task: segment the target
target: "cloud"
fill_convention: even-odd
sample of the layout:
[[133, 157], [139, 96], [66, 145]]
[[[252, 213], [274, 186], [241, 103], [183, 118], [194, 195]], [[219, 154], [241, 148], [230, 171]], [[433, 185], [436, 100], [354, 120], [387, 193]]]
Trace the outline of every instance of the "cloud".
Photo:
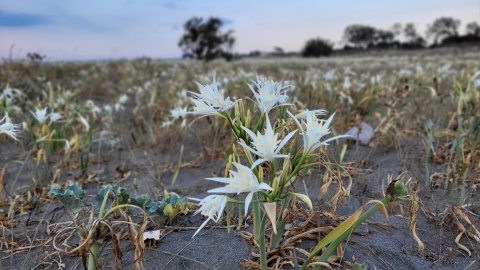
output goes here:
[[0, 10], [0, 27], [26, 27], [40, 25], [44, 24], [49, 23], [49, 19], [44, 16], [36, 14], [24, 13], [20, 13], [6, 12]]

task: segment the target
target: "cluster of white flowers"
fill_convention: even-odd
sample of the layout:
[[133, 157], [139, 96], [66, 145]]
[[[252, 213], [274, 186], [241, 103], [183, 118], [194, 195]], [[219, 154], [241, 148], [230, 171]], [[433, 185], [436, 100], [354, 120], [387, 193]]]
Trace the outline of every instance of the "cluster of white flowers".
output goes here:
[[[249, 206], [253, 198], [254, 193], [263, 190], [271, 191], [272, 189], [267, 183], [260, 183], [256, 176], [250, 168], [238, 163], [233, 163], [237, 170], [237, 171], [230, 170], [231, 177], [224, 177], [206, 178], [209, 180], [226, 184], [226, 186], [212, 189], [207, 192], [212, 193], [222, 193], [227, 194], [231, 193], [233, 194], [248, 193], [246, 196], [244, 210], [247, 216]], [[218, 222], [222, 214], [229, 197], [222, 195], [210, 195], [200, 201], [200, 208], [194, 214], [200, 213], [203, 215], [208, 217], [206, 221], [198, 228], [193, 237], [211, 220]]]
[[[230, 177], [224, 177], [206, 178], [210, 180], [226, 184], [226, 186], [208, 190], [209, 193], [235, 194], [246, 193], [244, 210], [246, 215], [254, 194], [261, 191], [266, 192], [274, 190], [266, 183], [260, 182], [253, 170], [258, 165], [265, 162], [273, 163], [275, 159], [291, 157], [287, 154], [279, 154], [282, 149], [296, 133], [297, 129], [289, 133], [283, 139], [279, 139], [279, 133], [275, 133], [268, 115], [269, 111], [277, 106], [286, 106], [288, 97], [286, 93], [289, 84], [259, 79], [258, 76], [256, 81], [249, 85], [250, 89], [254, 95], [258, 107], [266, 119], [265, 130], [263, 134], [258, 131], [256, 133], [245, 126], [241, 127], [251, 139], [248, 143], [243, 141], [238, 143], [259, 158], [252, 163], [251, 168], [238, 163], [233, 163], [237, 171], [229, 171]], [[321, 120], [317, 117], [326, 114], [326, 110], [305, 110], [296, 116], [287, 111], [302, 131], [304, 151], [304, 155], [308, 155], [320, 146], [325, 145], [330, 141], [345, 137], [351, 137], [351, 135], [341, 135], [321, 141], [323, 137], [330, 134], [330, 126], [334, 113], [326, 120]], [[219, 82], [214, 79], [211, 84], [204, 85], [198, 84], [200, 93], [192, 93], [191, 99], [194, 104], [193, 113], [206, 115], [226, 113], [235, 103], [228, 97], [224, 97], [225, 91], [220, 88]], [[228, 200], [225, 195], [211, 195], [200, 201], [200, 208], [195, 214], [200, 213], [208, 218], [197, 231], [194, 236], [211, 220], [218, 221]], [[186, 108], [178, 108], [171, 111], [172, 116], [182, 117], [187, 114]]]

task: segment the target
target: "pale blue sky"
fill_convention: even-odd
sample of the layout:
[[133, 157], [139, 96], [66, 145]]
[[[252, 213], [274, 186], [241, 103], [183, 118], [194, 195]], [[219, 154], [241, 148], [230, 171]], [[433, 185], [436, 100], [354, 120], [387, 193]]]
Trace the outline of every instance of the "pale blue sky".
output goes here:
[[381, 28], [389, 28], [395, 22], [415, 22], [422, 33], [428, 23], [441, 16], [452, 16], [462, 20], [462, 32], [466, 23], [472, 21], [480, 22], [480, 0], [341, 0], [329, 1], [299, 0], [293, 1], [279, 0], [257, 1], [243, 0], [176, 0], [75, 0], [0, 0], [0, 57], [23, 57], [28, 52], [36, 51], [47, 55], [50, 60], [75, 59], [130, 58], [142, 56], [171, 58], [182, 56], [177, 44], [182, 32], [182, 24], [192, 16], [219, 16], [229, 23], [225, 26], [234, 30], [237, 41], [234, 49], [238, 52], [247, 52], [255, 50], [271, 51], [274, 46], [279, 46], [288, 51], [299, 51], [307, 39], [318, 36], [326, 38], [338, 43], [346, 26], [355, 23], [369, 24]]

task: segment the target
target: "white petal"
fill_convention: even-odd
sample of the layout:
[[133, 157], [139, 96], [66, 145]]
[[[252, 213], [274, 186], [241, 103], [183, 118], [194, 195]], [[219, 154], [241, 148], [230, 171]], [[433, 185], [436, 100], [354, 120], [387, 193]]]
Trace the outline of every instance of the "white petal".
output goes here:
[[234, 193], [237, 191], [231, 190], [233, 189], [229, 186], [224, 186], [226, 187], [221, 187], [208, 190], [207, 192], [210, 193]]
[[245, 131], [246, 131], [248, 135], [249, 135], [252, 140], [255, 140], [256, 138], [256, 136], [254, 132], [247, 128], [242, 126], [241, 128]]
[[193, 236], [191, 237], [194, 238], [199, 231], [204, 227], [205, 227], [208, 222], [209, 220], [210, 222], [210, 218], [207, 218], [195, 232]]
[[270, 120], [269, 121], [268, 113], [265, 113], [266, 117], [267, 124], [266, 127], [266, 131], [267, 129], [266, 135], [267, 133], [268, 132], [273, 134], [273, 131]]
[[343, 138], [354, 138], [352, 135], [348, 134], [341, 134], [343, 135], [338, 135], [328, 139], [322, 142], [322, 144], [326, 144], [331, 141]]
[[268, 160], [261, 158], [263, 159], [259, 159], [254, 162], [251, 167], [251, 169], [253, 169], [260, 164], [267, 161]]
[[275, 152], [278, 153], [285, 144], [291, 139], [294, 134], [295, 136], [295, 134], [297, 130], [294, 130], [285, 137], [278, 146]]
[[246, 196], [245, 201], [245, 216], [247, 216], [249, 204], [250, 204], [253, 198], [253, 192], [251, 192]]
[[242, 142], [239, 142], [240, 145], [244, 147], [249, 151], [253, 153], [258, 156], [262, 156], [261, 155], [260, 153], [249, 146]]
[[222, 200], [222, 203], [220, 207], [217, 212], [217, 217], [215, 221], [216, 223], [217, 221], [217, 224], [220, 219], [224, 211], [225, 206], [226, 208], [227, 201], [227, 197], [224, 197], [224, 200]]
[[303, 128], [301, 124], [298, 120], [291, 112], [287, 110], [287, 114], [289, 114], [289, 115], [300, 128], [303, 135], [304, 132]]
[[259, 190], [267, 190], [272, 191], [273, 189], [266, 183], [261, 183], [258, 187]]
[[332, 120], [336, 113], [334, 112], [327, 120], [323, 125], [324, 126], [328, 129], [328, 127], [329, 127]]
[[231, 178], [221, 177], [214, 177], [210, 178], [206, 178], [206, 180], [214, 181], [227, 184], [231, 183]]

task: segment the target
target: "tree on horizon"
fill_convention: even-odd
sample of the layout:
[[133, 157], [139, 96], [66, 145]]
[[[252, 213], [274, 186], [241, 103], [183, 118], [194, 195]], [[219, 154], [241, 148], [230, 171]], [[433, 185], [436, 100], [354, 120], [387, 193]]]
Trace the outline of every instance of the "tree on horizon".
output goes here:
[[201, 17], [193, 17], [184, 24], [184, 33], [180, 39], [178, 45], [183, 51], [183, 57], [208, 61], [218, 58], [224, 58], [228, 60], [232, 59], [232, 53], [231, 51], [235, 42], [235, 38], [233, 36], [233, 29], [222, 33], [221, 29], [224, 24], [220, 18], [215, 17], [211, 17], [207, 20]]

